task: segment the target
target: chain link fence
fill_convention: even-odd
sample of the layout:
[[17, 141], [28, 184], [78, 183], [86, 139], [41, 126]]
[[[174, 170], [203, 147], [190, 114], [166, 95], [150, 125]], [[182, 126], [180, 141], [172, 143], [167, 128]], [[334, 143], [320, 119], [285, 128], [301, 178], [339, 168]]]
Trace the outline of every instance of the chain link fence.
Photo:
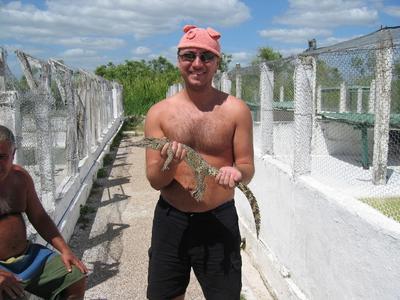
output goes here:
[[44, 206], [50, 214], [54, 211], [57, 200], [63, 189], [79, 172], [79, 167], [95, 152], [110, 128], [114, 122], [119, 120], [123, 113], [122, 100], [122, 88], [118, 83], [108, 81], [89, 72], [82, 70], [74, 70], [59, 61], [53, 60], [44, 61], [17, 50], [13, 59], [20, 63], [23, 74], [19, 80], [11, 71], [7, 63], [7, 52], [0, 47], [0, 123], [10, 128], [16, 135], [18, 150], [16, 156], [16, 162], [24, 166], [32, 176], [36, 188]]
[[300, 175], [309, 175], [340, 192], [350, 195], [374, 207], [386, 215], [400, 222], [400, 46], [400, 27], [381, 29], [374, 33], [329, 47], [308, 50], [297, 55], [283, 59], [245, 68], [238, 66], [227, 75], [221, 74], [217, 77], [215, 86], [238, 96], [247, 102], [253, 114], [256, 150], [262, 155], [269, 155], [283, 163], [295, 178]]

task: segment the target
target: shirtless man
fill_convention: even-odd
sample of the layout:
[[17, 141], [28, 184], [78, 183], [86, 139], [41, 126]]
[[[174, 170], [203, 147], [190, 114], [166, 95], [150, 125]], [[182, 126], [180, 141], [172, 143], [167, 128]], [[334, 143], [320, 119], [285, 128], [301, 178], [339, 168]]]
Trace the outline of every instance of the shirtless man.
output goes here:
[[[7, 128], [0, 125], [0, 299], [16, 299], [24, 296], [24, 290], [46, 299], [53, 299], [58, 296], [62, 299], [83, 299], [85, 290], [87, 269], [83, 264], [72, 252], [61, 235], [54, 223], [43, 208], [35, 190], [31, 176], [20, 166], [13, 164], [14, 155], [16, 150], [14, 134]], [[30, 243], [27, 239], [26, 226], [21, 213], [25, 213], [31, 223], [40, 235], [60, 252], [59, 254], [37, 244]], [[33, 258], [45, 257], [42, 263], [35, 267], [40, 271], [32, 273], [26, 278], [20, 278], [24, 273], [14, 273], [15, 268], [29, 269], [34, 263], [21, 266], [23, 257], [28, 258], [31, 254]], [[37, 255], [34, 253], [42, 253]]]
[[[149, 252], [149, 268], [147, 298], [152, 299], [183, 299], [189, 280], [192, 267], [207, 299], [240, 299], [241, 277], [240, 235], [237, 215], [233, 199], [235, 182], [241, 181], [247, 185], [254, 174], [254, 170], [251, 114], [245, 102], [212, 87], [212, 79], [217, 70], [220, 57], [219, 33], [210, 28], [204, 29], [188, 25], [184, 29], [184, 34], [178, 46], [178, 66], [185, 83], [185, 89], [177, 94], [154, 105], [147, 114], [145, 125], [145, 135], [151, 137], [166, 137], [171, 140], [174, 157], [169, 170], [162, 172], [161, 169], [167, 156], [168, 143], [161, 151], [146, 149], [146, 165], [147, 177], [152, 187], [160, 192], [160, 198], [155, 209], [151, 245]], [[193, 172], [183, 160], [186, 154], [181, 144], [185, 144], [196, 150], [210, 165], [219, 168], [220, 172], [216, 178], [206, 177], [206, 188], [202, 202], [198, 202], [189, 194], [196, 186]]]

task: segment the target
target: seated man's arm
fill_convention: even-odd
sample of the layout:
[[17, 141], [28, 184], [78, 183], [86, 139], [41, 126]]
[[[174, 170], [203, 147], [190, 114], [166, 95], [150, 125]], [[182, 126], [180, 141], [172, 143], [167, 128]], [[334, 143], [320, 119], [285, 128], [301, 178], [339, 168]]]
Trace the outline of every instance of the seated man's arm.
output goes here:
[[63, 261], [68, 271], [71, 271], [71, 265], [75, 265], [83, 273], [87, 273], [87, 268], [74, 254], [63, 238], [58, 229], [43, 207], [38, 197], [34, 187], [33, 181], [29, 174], [24, 170], [23, 170], [25, 185], [27, 187], [26, 202], [26, 213], [29, 220], [40, 235], [56, 249], [60, 252]]

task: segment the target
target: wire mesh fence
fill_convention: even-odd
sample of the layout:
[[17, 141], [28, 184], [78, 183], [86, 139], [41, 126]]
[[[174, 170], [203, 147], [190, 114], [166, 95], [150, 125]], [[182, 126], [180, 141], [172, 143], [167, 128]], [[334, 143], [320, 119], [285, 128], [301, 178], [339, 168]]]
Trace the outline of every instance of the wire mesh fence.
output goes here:
[[14, 59], [20, 63], [23, 74], [19, 80], [11, 71], [7, 63], [7, 53], [4, 49], [0, 48], [1, 57], [0, 62], [0, 123], [10, 128], [16, 135], [18, 150], [16, 156], [17, 163], [23, 165], [31, 175], [39, 195], [44, 205], [49, 212], [53, 212], [58, 192], [72, 178], [79, 173], [79, 165], [94, 152], [109, 128], [123, 114], [122, 99], [122, 87], [114, 82], [109, 82], [89, 72], [81, 70], [75, 71], [61, 62], [53, 60], [44, 61], [17, 50]]
[[231, 93], [235, 94], [247, 102], [253, 114], [255, 134], [255, 144], [262, 154], [269, 155], [287, 165], [294, 177], [304, 174], [310, 175], [341, 193], [346, 193], [374, 207], [393, 219], [400, 221], [400, 27], [382, 29], [369, 35], [329, 47], [306, 51], [298, 55], [245, 68], [236, 67], [225, 80], [223, 74], [218, 77], [219, 88], [229, 86], [220, 81], [231, 80]]

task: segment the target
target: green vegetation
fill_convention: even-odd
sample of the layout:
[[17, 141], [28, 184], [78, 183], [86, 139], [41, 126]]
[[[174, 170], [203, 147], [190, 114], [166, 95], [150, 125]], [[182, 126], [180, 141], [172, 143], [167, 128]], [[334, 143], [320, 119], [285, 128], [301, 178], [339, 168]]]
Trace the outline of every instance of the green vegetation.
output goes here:
[[400, 197], [391, 197], [387, 198], [361, 198], [360, 200], [365, 203], [375, 208], [388, 217], [393, 219], [398, 222], [400, 222]]
[[227, 72], [229, 69], [229, 65], [232, 60], [232, 55], [230, 54], [225, 54], [223, 51], [221, 54], [221, 58], [220, 60], [218, 69], [222, 72]]
[[100, 168], [97, 173], [97, 178], [105, 178], [107, 176], [107, 172], [105, 168]]
[[103, 165], [106, 166], [110, 165], [113, 161], [113, 156], [112, 158], [111, 153], [110, 155], [109, 153], [105, 155], [103, 159]]
[[261, 62], [274, 61], [282, 58], [282, 56], [280, 52], [274, 50], [270, 47], [262, 47], [258, 49], [258, 53], [255, 59], [254, 59], [252, 63], [253, 65], [257, 65], [261, 63]]
[[95, 212], [95, 210], [93, 207], [86, 205], [80, 205], [80, 215], [77, 222], [80, 224], [80, 228], [85, 229], [88, 224], [89, 224], [90, 220], [87, 215]]
[[86, 205], [80, 205], [80, 215], [83, 216], [87, 215], [87, 214], [95, 212], [95, 209], [93, 207]]
[[[258, 49], [258, 53], [256, 57], [252, 62], [253, 68], [254, 66], [254, 71], [242, 75], [242, 97], [246, 102], [250, 103], [259, 104], [259, 89], [260, 79], [259, 64], [263, 62], [267, 62], [268, 66], [272, 68], [275, 74], [275, 87], [283, 85], [286, 91], [293, 90], [293, 82], [290, 80], [286, 80], [286, 77], [280, 77], [284, 70], [291, 66], [284, 61], [280, 60], [282, 56], [279, 52], [275, 51], [271, 48], [267, 47], [262, 47]], [[278, 92], [278, 99], [279, 97], [279, 88], [277, 88]], [[287, 86], [291, 84], [291, 87]]]
[[395, 61], [393, 71], [392, 93], [391, 110], [392, 113], [400, 114], [400, 58]]
[[[317, 59], [316, 64], [316, 74], [317, 86], [321, 86], [323, 88], [339, 88], [343, 80], [342, 76], [339, 70], [336, 66], [332, 66], [327, 58], [322, 55]], [[323, 102], [323, 106], [324, 110], [333, 111], [338, 111], [339, 107], [340, 95], [339, 97], [340, 90], [325, 90], [322, 96]]]
[[125, 129], [126, 124], [124, 121], [124, 123], [118, 132], [115, 136], [110, 146], [110, 149], [113, 150], [114, 150], [119, 146], [122, 139], [124, 135], [123, 136], [123, 132]]
[[144, 118], [143, 116], [133, 115], [126, 118], [123, 127], [123, 131], [135, 130], [139, 130], [143, 131], [143, 124]]
[[278, 101], [280, 98], [280, 88], [283, 87], [284, 91], [284, 97], [283, 101], [294, 101], [294, 83], [293, 79], [294, 69], [293, 59], [281, 59], [274, 62], [271, 67], [274, 72], [274, 79], [275, 81], [274, 86], [273, 97], [274, 101]]
[[146, 114], [148, 110], [152, 105], [165, 97], [169, 86], [180, 81], [180, 75], [178, 69], [166, 59], [161, 56], [150, 61], [134, 61], [126, 60], [124, 64], [116, 65], [110, 62], [106, 65], [99, 66], [95, 72], [98, 75], [110, 80], [114, 80], [123, 85], [124, 109], [126, 115], [141, 115]]

